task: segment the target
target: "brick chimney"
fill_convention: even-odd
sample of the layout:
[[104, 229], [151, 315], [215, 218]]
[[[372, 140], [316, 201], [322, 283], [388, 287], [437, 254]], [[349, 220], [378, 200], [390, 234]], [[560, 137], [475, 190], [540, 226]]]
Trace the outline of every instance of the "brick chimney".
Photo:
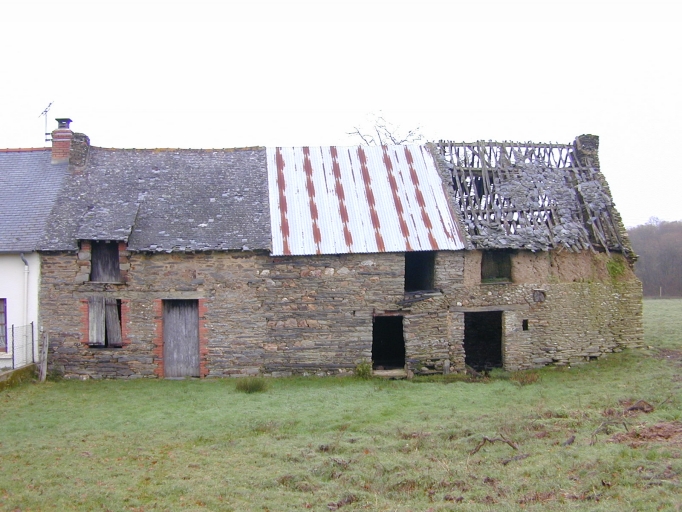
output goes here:
[[72, 120], [68, 118], [57, 118], [58, 128], [52, 132], [52, 150], [51, 163], [53, 164], [68, 163], [69, 162], [72, 139], [74, 134], [69, 127]]

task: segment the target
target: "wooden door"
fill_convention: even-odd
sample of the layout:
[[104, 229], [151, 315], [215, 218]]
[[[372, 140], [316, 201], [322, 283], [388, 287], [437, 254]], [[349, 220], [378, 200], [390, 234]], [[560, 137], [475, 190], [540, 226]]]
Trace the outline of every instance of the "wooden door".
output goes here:
[[164, 347], [163, 351], [164, 367], [164, 376], [172, 378], [185, 377], [200, 377], [199, 329], [198, 306], [198, 300], [163, 300], [163, 337]]

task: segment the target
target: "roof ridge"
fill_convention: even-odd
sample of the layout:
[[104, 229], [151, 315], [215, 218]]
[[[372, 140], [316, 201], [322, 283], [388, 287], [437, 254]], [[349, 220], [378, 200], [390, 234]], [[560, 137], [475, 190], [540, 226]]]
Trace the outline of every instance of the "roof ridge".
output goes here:
[[30, 152], [45, 151], [49, 151], [52, 149], [49, 147], [44, 147], [42, 148], [0, 148], [0, 153], [21, 152]]
[[205, 151], [203, 152], [220, 151], [227, 152], [244, 151], [265, 150], [266, 146], [252, 146], [228, 148], [122, 148], [106, 147], [92, 146], [93, 149], [107, 150], [112, 151], [134, 151], [157, 152], [189, 151]]

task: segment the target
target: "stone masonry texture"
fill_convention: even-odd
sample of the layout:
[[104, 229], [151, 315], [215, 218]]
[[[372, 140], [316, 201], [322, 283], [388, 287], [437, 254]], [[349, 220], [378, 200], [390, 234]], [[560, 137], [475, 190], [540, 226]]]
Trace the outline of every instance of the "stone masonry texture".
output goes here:
[[[503, 311], [503, 365], [506, 370], [530, 369], [550, 364], [564, 365], [580, 363], [615, 351], [642, 346], [641, 287], [624, 258], [618, 254], [516, 251], [512, 256], [512, 281], [492, 284], [480, 283], [481, 250], [436, 253], [435, 290], [424, 294], [404, 293], [404, 253], [363, 254], [331, 256], [271, 257], [264, 251], [225, 251], [156, 253], [130, 252], [121, 247], [125, 283], [95, 283], [84, 279], [83, 263], [88, 261], [87, 250], [43, 253], [43, 280], [41, 286], [41, 323], [50, 336], [50, 368], [70, 378], [155, 378], [163, 376], [163, 352], [159, 312], [162, 299], [197, 299], [200, 305], [201, 376], [209, 377], [260, 375], [272, 376], [348, 374], [360, 363], [371, 361], [373, 318], [378, 315], [402, 315], [407, 368], [415, 373], [464, 372], [464, 315], [471, 311]], [[123, 348], [95, 348], [87, 346], [87, 300], [95, 295], [121, 300]], [[615, 261], [621, 273], [608, 272], [609, 262]]]

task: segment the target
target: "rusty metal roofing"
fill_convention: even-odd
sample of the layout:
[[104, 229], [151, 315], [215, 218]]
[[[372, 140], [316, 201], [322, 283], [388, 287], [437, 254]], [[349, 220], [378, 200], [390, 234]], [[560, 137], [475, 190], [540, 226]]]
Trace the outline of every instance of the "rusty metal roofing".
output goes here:
[[453, 218], [440, 176], [431, 153], [425, 146], [408, 145], [402, 146], [318, 147], [267, 148], [267, 163], [270, 204], [273, 255], [298, 255], [455, 250], [463, 249], [465, 242]]

